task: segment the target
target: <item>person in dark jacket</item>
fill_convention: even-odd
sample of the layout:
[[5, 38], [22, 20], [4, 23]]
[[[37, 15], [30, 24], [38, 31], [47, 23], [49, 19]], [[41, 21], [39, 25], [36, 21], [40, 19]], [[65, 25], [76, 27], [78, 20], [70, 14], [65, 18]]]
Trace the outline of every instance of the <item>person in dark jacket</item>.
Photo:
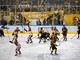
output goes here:
[[13, 25], [14, 23], [14, 19], [12, 19], [9, 21], [9, 25]]
[[36, 22], [37, 25], [41, 25], [41, 22], [39, 18]]
[[0, 21], [1, 22], [0, 25], [7, 25], [7, 21], [3, 19]]

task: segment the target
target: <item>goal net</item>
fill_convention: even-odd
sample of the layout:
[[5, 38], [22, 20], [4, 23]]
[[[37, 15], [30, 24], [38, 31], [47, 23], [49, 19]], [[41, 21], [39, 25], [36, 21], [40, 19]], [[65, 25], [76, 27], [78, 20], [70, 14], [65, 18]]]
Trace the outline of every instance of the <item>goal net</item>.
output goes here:
[[49, 25], [48, 27], [38, 27], [38, 32], [39, 32], [41, 28], [44, 28], [42, 29], [46, 32], [52, 32], [51, 29], [51, 27]]

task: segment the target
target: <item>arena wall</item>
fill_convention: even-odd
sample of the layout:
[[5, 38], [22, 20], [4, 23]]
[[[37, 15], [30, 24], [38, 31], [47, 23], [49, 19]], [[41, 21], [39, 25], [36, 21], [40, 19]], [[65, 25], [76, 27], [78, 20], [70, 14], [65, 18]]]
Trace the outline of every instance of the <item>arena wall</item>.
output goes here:
[[[24, 29], [25, 27], [28, 31], [28, 27], [26, 26], [6, 26], [10, 28], [8, 30], [6, 29], [4, 30], [5, 34], [12, 34], [12, 32], [16, 29], [14, 28], [19, 27], [21, 31], [25, 32], [24, 33], [19, 32], [19, 34], [27, 34], [29, 33], [24, 31]], [[45, 29], [43, 30], [50, 32], [51, 34], [51, 27], [53, 26], [31, 26], [31, 27], [33, 34], [38, 34], [38, 31], [41, 27]], [[68, 34], [76, 34], [77, 30], [77, 26], [66, 26], [68, 29]], [[62, 26], [56, 26], [58, 29], [61, 34], [62, 32]]]
[[[21, 13], [26, 19], [26, 20], [30, 20], [34, 22], [35, 21], [38, 19], [43, 20], [43, 19], [48, 17], [50, 15], [54, 13], [52, 12], [17, 12], [17, 14]], [[73, 25], [74, 20], [73, 19], [74, 17], [78, 17], [80, 20], [80, 14], [65, 14], [64, 17], [64, 19], [63, 19], [65, 23], [66, 24]], [[15, 14], [11, 13], [10, 12], [10, 16], [13, 16]], [[7, 19], [9, 22], [10, 19], [11, 18]], [[34, 25], [35, 25], [35, 23], [31, 24]]]
[[74, 20], [73, 19], [74, 17], [78, 17], [80, 20], [80, 14], [67, 14], [69, 15], [64, 15], [64, 20], [65, 24], [73, 24]]

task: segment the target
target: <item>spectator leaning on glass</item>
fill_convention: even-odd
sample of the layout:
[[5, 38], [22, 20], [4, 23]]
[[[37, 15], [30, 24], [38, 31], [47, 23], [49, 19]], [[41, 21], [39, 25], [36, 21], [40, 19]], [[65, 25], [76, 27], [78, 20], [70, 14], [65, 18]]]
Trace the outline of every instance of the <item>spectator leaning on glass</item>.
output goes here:
[[1, 25], [7, 25], [7, 21], [2, 18], [1, 17], [0, 24]]
[[43, 23], [43, 25], [47, 25], [47, 20], [48, 19], [44, 18]]
[[14, 23], [14, 19], [12, 19], [9, 21], [9, 25], [13, 25]]
[[39, 18], [36, 22], [37, 25], [41, 25], [41, 22]]

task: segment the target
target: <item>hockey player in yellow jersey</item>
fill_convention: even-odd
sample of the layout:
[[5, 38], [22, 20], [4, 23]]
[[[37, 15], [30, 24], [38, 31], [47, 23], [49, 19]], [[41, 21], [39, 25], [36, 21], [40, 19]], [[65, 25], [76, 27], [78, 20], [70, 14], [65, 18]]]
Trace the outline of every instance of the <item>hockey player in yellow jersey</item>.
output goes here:
[[65, 42], [66, 40], [67, 42], [67, 34], [68, 30], [65, 26], [64, 24], [62, 28], [62, 34]]
[[39, 32], [40, 33], [42, 34], [44, 31], [42, 27]]
[[78, 22], [78, 31], [77, 29], [78, 39], [80, 36], [80, 19]]
[[45, 36], [44, 31], [42, 27], [39, 31], [39, 34], [38, 34], [40, 41], [39, 39], [39, 44], [41, 42], [42, 38], [46, 37], [44, 36], [44, 34]]
[[41, 35], [44, 31], [43, 28], [40, 28], [39, 32], [38, 33], [38, 34], [39, 39]]
[[53, 52], [55, 49], [55, 54], [57, 54], [57, 49], [56, 44], [57, 38], [55, 34], [53, 33], [55, 32], [53, 32], [50, 38], [51, 40], [50, 47], [51, 53], [53, 56]]

